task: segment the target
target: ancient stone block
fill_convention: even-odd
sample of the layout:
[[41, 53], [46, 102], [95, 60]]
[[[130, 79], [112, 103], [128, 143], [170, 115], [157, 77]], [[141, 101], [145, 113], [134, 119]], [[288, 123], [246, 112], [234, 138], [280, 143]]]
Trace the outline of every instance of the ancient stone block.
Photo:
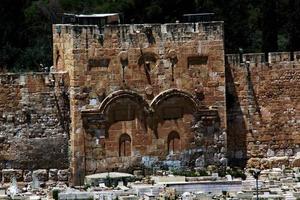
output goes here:
[[58, 179], [58, 169], [49, 169], [49, 180], [57, 181]]
[[38, 180], [44, 182], [48, 180], [48, 173], [46, 169], [37, 169], [39, 170], [34, 170], [32, 175], [37, 177]]
[[32, 171], [26, 170], [24, 170], [23, 174], [24, 182], [31, 182], [32, 180]]
[[6, 183], [11, 181], [13, 179], [11, 178], [16, 178], [17, 181], [21, 181], [23, 180], [22, 173], [23, 175], [23, 171], [22, 170], [12, 169], [3, 169], [2, 172], [2, 181]]
[[266, 158], [262, 158], [260, 162], [260, 169], [269, 169], [271, 166], [269, 160]]
[[247, 163], [247, 167], [252, 168], [259, 168], [260, 166], [260, 158], [250, 158]]
[[275, 157], [269, 158], [270, 166], [275, 167], [279, 167], [280, 169], [283, 165], [285, 166], [289, 166], [289, 160], [287, 156], [284, 156], [280, 157]]
[[295, 167], [300, 167], [300, 156], [296, 156], [292, 161], [292, 166]]
[[69, 170], [67, 169], [63, 170], [58, 170], [58, 174], [57, 172], [58, 177], [58, 181], [68, 181], [69, 175]]

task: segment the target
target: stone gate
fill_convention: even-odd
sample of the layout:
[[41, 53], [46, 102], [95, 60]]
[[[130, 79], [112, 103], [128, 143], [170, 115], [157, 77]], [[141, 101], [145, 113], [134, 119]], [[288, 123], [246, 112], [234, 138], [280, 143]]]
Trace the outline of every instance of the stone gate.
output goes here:
[[103, 30], [94, 25], [74, 25], [66, 24], [53, 26], [53, 34], [54, 60], [57, 70], [69, 72], [70, 80], [71, 150], [71, 169], [74, 181], [81, 179], [86, 174], [110, 170], [127, 170], [144, 166], [150, 167], [159, 163], [164, 165], [183, 166], [195, 164], [195, 159], [200, 158], [203, 165], [214, 164], [220, 164], [220, 159], [225, 157], [226, 149], [225, 132], [226, 128], [225, 109], [225, 74], [223, 36], [223, 22], [217, 22], [204, 23], [176, 24], [107, 25]]

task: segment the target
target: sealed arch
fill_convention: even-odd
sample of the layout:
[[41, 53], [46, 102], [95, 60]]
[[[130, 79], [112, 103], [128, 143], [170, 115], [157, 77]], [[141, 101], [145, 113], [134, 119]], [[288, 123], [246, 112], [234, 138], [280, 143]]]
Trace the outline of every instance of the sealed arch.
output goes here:
[[178, 132], [174, 131], [170, 132], [167, 139], [168, 149], [168, 154], [173, 154], [177, 153], [181, 151], [181, 145], [180, 136]]
[[200, 102], [193, 97], [194, 96], [189, 93], [178, 89], [170, 89], [163, 92], [162, 92], [154, 98], [150, 104], [150, 107], [154, 110], [156, 110], [160, 104], [166, 100], [174, 97], [181, 98], [182, 98], [188, 101], [193, 107], [193, 108], [195, 112], [198, 108], [200, 104]]
[[[114, 135], [115, 135], [115, 130], [120, 130], [120, 127], [124, 126], [124, 124], [135, 121], [137, 122], [129, 126], [133, 129], [137, 129], [139, 127], [143, 129], [143, 131], [146, 130], [147, 125], [146, 122], [146, 118], [149, 107], [148, 103], [144, 100], [142, 96], [138, 95], [136, 92], [129, 90], [120, 90], [115, 92], [114, 92], [109, 95], [104, 99], [100, 105], [98, 112], [102, 114], [105, 121], [105, 126], [106, 131], [105, 136], [107, 139]], [[112, 141], [115, 143], [116, 141]]]
[[193, 117], [193, 114], [197, 112], [200, 104], [190, 93], [177, 89], [171, 89], [163, 92], [154, 98], [149, 107], [154, 111], [150, 122], [148, 123], [153, 131], [154, 135], [158, 138], [168, 138], [167, 134], [174, 130], [178, 130], [182, 133], [182, 147], [188, 148], [189, 140], [192, 137], [191, 132], [189, 127]]
[[109, 107], [115, 102], [119, 100], [117, 99], [128, 99], [133, 102], [147, 110], [148, 110], [149, 107], [148, 103], [144, 100], [142, 96], [135, 92], [130, 90], [121, 90], [114, 92], [109, 95], [102, 101], [100, 105], [99, 110], [101, 114], [104, 114]]
[[125, 133], [121, 135], [119, 139], [119, 156], [122, 157], [127, 156], [131, 156], [131, 139], [129, 135]]

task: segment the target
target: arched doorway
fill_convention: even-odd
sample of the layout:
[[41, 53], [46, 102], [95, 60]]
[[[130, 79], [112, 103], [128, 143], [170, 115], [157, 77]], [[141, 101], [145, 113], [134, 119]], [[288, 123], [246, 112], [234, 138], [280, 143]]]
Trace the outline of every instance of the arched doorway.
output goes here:
[[121, 135], [119, 139], [119, 156], [122, 157], [127, 156], [131, 156], [131, 139], [129, 135], [125, 133]]
[[168, 139], [168, 154], [175, 154], [181, 151], [181, 144], [180, 137], [178, 133], [179, 132], [173, 131], [169, 133], [168, 137], [167, 141]]

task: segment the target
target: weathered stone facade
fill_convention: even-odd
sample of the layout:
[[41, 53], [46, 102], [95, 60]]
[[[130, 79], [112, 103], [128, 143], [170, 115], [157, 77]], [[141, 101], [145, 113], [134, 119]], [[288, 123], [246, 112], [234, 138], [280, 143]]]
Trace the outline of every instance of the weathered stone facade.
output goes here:
[[127, 170], [134, 167], [162, 165], [185, 165], [201, 160], [200, 165], [215, 164], [220, 164], [220, 159], [225, 159], [226, 150], [225, 135], [226, 124], [225, 113], [225, 79], [223, 33], [223, 22], [213, 22], [211, 23], [148, 25], [125, 25], [107, 26], [101, 31], [97, 26], [63, 25], [57, 25], [53, 26], [54, 38], [54, 59], [57, 69], [69, 72], [70, 76], [71, 143], [72, 158], [71, 163], [71, 170], [75, 180], [82, 178], [84, 174], [110, 170]]
[[[264, 54], [244, 54], [242, 64], [238, 55], [224, 55], [223, 22], [204, 22], [202, 23], [178, 24], [111, 25], [100, 29], [96, 26], [60, 24], [53, 26], [53, 55], [55, 72], [23, 75], [9, 74], [1, 74], [0, 101], [1, 126], [0, 131], [0, 164], [6, 182], [12, 175], [30, 181], [32, 173], [37, 173], [44, 179], [67, 181], [69, 168], [73, 184], [80, 184], [86, 174], [104, 171], [128, 171], [142, 167], [169, 166], [173, 167], [190, 166], [200, 168], [210, 165], [236, 165], [265, 168], [284, 165], [295, 166], [299, 165], [299, 115], [299, 76], [300, 70], [299, 53], [293, 52], [293, 61], [290, 53], [269, 53], [269, 63], [265, 62]], [[12, 167], [16, 170], [6, 170]]]
[[22, 170], [51, 169], [49, 168], [68, 169], [68, 146], [69, 134], [68, 130], [69, 118], [69, 104], [67, 95], [63, 91], [68, 89], [68, 74], [64, 73], [53, 74], [43, 73], [33, 73], [20, 75], [16, 74], [0, 74], [0, 81], [1, 82], [0, 89], [0, 169], [11, 168], [18, 169], [22, 175]]
[[235, 163], [247, 163], [247, 167], [258, 167], [263, 168], [287, 166], [299, 166], [296, 161], [298, 160], [297, 153], [299, 152], [300, 114], [300, 65], [299, 52], [293, 52], [294, 58], [291, 62], [291, 54], [287, 52], [277, 53], [269, 53], [269, 63], [265, 62], [265, 54], [247, 54], [243, 55], [244, 64], [240, 64], [239, 59], [239, 55], [226, 55], [227, 60], [226, 69], [227, 73], [226, 77], [227, 93], [227, 109], [228, 157]]

